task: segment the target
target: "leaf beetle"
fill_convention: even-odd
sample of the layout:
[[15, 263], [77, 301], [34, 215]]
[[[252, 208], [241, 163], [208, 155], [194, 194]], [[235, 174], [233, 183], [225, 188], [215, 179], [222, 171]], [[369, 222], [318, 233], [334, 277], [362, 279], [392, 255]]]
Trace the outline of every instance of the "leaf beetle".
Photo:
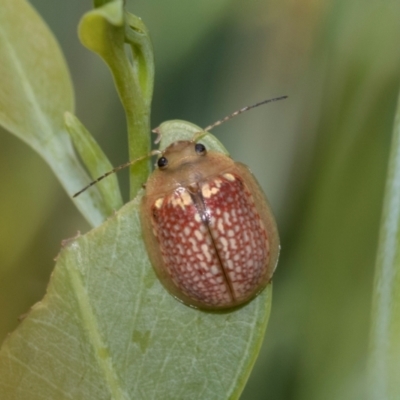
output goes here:
[[[194, 125], [183, 121], [167, 121], [154, 131], [162, 137], [166, 131], [185, 130], [193, 131], [191, 139], [173, 141], [162, 150], [155, 150], [149, 155], [158, 155], [155, 169], [145, 184], [145, 192], [142, 199], [140, 216], [144, 241], [151, 262], [161, 282], [170, 293], [185, 304], [199, 309], [214, 310], [231, 309], [247, 303], [263, 290], [271, 280], [278, 261], [280, 243], [276, 222], [264, 193], [253, 175], [245, 165], [235, 161], [225, 154], [208, 149], [200, 140], [210, 129], [243, 112], [262, 104], [287, 98], [283, 96], [243, 108], [202, 130]], [[74, 197], [107, 176], [138, 161], [133, 160], [106, 173], [75, 194]]]

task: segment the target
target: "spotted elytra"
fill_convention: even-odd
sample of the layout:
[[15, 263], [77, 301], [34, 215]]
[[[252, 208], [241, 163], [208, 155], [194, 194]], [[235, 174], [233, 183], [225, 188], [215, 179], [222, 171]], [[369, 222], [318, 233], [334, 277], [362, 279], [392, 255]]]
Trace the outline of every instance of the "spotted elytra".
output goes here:
[[287, 98], [283, 96], [243, 108], [202, 130], [185, 121], [168, 121], [155, 130], [161, 137], [167, 132], [182, 131], [187, 135], [191, 131], [191, 139], [171, 142], [163, 151], [155, 150], [147, 156], [126, 163], [103, 175], [74, 195], [75, 197], [94, 184], [115, 172], [151, 155], [159, 155], [155, 169], [146, 182], [144, 195], [142, 199], [140, 216], [144, 240], [150, 260], [160, 280], [172, 295], [187, 305], [200, 309], [217, 310], [234, 308], [248, 302], [261, 292], [271, 280], [278, 261], [279, 251], [279, 237], [274, 217], [260, 186], [248, 168], [243, 164], [233, 161], [228, 155], [208, 149], [199, 141], [209, 130], [236, 115], [262, 104]]

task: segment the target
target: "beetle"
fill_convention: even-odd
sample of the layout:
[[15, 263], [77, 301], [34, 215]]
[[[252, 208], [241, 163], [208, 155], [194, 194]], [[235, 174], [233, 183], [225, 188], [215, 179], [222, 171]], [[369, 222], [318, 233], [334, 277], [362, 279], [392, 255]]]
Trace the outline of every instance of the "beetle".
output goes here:
[[[261, 292], [271, 280], [278, 261], [280, 242], [275, 220], [267, 200], [260, 186], [247, 166], [234, 160], [227, 155], [207, 148], [200, 140], [212, 128], [241, 113], [262, 104], [284, 98], [271, 99], [243, 108], [202, 130], [195, 131], [191, 139], [174, 141], [163, 150], [155, 150], [149, 155], [159, 155], [155, 169], [146, 182], [141, 205], [140, 217], [144, 242], [151, 262], [159, 279], [170, 293], [185, 304], [195, 308], [210, 310], [221, 310], [235, 308], [248, 302]], [[185, 123], [170, 121], [153, 130], [161, 136], [166, 125], [172, 130], [185, 127]], [[75, 197], [91, 186], [115, 171], [126, 167], [139, 160], [134, 160], [108, 172], [74, 195]]]

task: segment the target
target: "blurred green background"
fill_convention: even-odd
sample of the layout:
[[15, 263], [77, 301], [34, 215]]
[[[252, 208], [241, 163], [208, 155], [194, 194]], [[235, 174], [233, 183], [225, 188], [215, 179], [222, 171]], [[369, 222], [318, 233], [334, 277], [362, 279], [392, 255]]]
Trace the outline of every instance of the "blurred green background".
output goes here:
[[[272, 314], [263, 347], [241, 399], [326, 399], [362, 399], [366, 397], [365, 374], [373, 273], [383, 192], [394, 112], [399, 84], [400, 52], [397, 40], [400, 36], [400, 2], [389, 0], [267, 0], [263, 1], [201, 0], [194, 2], [179, 0], [128, 0], [128, 9], [143, 18], [153, 37], [156, 61], [156, 77], [152, 121], [154, 127], [165, 120], [179, 118], [205, 126], [241, 107], [270, 97], [289, 95], [288, 100], [253, 110], [213, 130], [235, 158], [250, 166], [267, 194], [277, 217], [282, 243], [282, 257], [275, 276]], [[4, 131], [0, 131], [0, 340], [17, 326], [19, 317], [43, 296], [61, 241], [89, 228], [44, 162], [27, 146]], [[77, 38], [76, 27], [81, 15], [92, 7], [90, 0], [33, 0], [33, 4], [49, 25], [60, 43], [70, 68], [76, 92], [77, 115], [96, 137], [115, 166], [128, 159], [124, 115], [108, 71], [102, 61], [81, 46]], [[127, 174], [126, 170], [118, 176], [127, 199]]]

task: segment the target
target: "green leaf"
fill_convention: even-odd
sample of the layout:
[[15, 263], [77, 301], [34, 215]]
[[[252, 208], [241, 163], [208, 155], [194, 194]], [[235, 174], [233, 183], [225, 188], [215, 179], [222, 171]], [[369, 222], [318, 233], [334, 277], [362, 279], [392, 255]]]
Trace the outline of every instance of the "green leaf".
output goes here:
[[[63, 115], [65, 111], [73, 111], [73, 92], [68, 71], [62, 54], [53, 36], [43, 21], [25, 0], [3, 0], [1, 4], [0, 21], [0, 76], [2, 77], [0, 87], [0, 124], [10, 132], [22, 139], [40, 154], [50, 166], [70, 196], [88, 183], [89, 179], [74, 153], [70, 139], [64, 127]], [[76, 203], [81, 212], [92, 225], [98, 225], [106, 218], [107, 213], [98, 190], [96, 188], [91, 195], [76, 199]]]
[[[92, 136], [74, 114], [66, 112], [64, 117], [65, 121], [65, 125], [70, 135], [77, 150], [91, 175], [92, 179], [95, 179], [114, 168], [100, 147]], [[105, 204], [108, 208], [108, 215], [122, 207], [123, 202], [116, 175], [113, 174], [96, 184], [102, 195]], [[87, 192], [81, 196], [90, 196], [92, 192]]]
[[[158, 131], [161, 139], [160, 142], [160, 150], [164, 149], [174, 142], [181, 140], [192, 140], [195, 134], [204, 131], [201, 127], [189, 122], [181, 120], [171, 120], [162, 123], [155, 131]], [[209, 133], [204, 136], [200, 138], [202, 139], [197, 142], [202, 143], [207, 146], [206, 147], [222, 153], [228, 155], [229, 153], [219, 140]]]
[[[150, 108], [153, 90], [154, 70], [152, 47], [146, 28], [139, 18], [124, 11], [122, 0], [114, 0], [84, 15], [79, 25], [79, 36], [82, 42], [86, 47], [99, 55], [107, 64], [111, 71], [122, 103], [126, 112], [129, 143], [129, 153], [131, 161], [150, 153]], [[147, 159], [130, 166], [130, 186], [131, 198], [135, 197], [150, 173], [150, 164]], [[130, 47], [132, 55], [131, 61], [126, 53], [125, 48], [126, 42]]]
[[371, 375], [370, 386], [371, 399], [395, 399], [400, 398], [400, 387], [398, 379], [400, 368], [400, 237], [400, 110], [400, 97], [399, 95], [393, 134], [387, 179], [386, 183], [385, 196], [380, 232], [378, 255], [376, 265], [373, 298], [372, 318], [370, 348], [370, 371]]
[[187, 307], [168, 294], [159, 281], [149, 263], [142, 241], [139, 214], [141, 194], [99, 227], [85, 235], [68, 241], [59, 256], [45, 298], [33, 307], [32, 311], [19, 327], [5, 342], [0, 352], [0, 398], [25, 400], [48, 399], [174, 399], [238, 399], [259, 351], [269, 315], [272, 285], [252, 301], [238, 310], [222, 313], [204, 312]]

